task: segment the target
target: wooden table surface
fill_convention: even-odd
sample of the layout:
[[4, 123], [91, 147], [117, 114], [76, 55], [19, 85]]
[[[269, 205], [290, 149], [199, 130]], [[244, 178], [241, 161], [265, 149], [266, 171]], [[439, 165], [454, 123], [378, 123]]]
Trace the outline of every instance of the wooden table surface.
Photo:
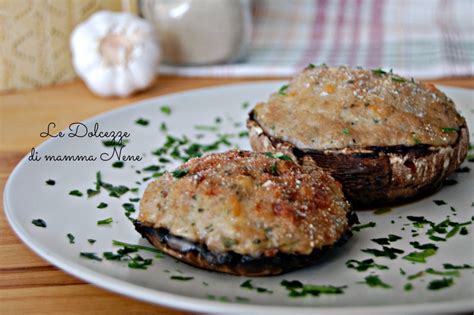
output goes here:
[[[21, 242], [10, 228], [3, 213], [3, 203], [2, 201], [0, 219], [0, 314], [47, 313], [124, 313], [190, 314], [182, 311], [151, 305], [124, 297], [92, 286], [63, 272], [36, 255]], [[0, 95], [0, 187], [2, 196], [7, 178], [20, 159], [27, 154], [32, 147], [38, 145], [43, 140], [39, 135], [51, 120], [57, 123], [59, 129], [65, 129], [71, 121], [80, 121], [105, 111], [111, 110], [142, 99], [195, 88], [255, 80], [261, 80], [270, 78], [250, 79], [183, 78], [169, 76], [159, 78], [152, 89], [127, 99], [102, 99], [92, 95], [82, 83], [78, 81], [53, 87], [44, 88], [32, 91], [24, 91]], [[474, 89], [474, 78], [470, 78], [455, 78], [430, 81], [435, 83]]]

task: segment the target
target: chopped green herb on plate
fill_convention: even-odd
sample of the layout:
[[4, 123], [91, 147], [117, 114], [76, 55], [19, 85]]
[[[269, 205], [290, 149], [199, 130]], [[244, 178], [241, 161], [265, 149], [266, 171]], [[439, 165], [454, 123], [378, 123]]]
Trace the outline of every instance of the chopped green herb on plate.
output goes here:
[[101, 220], [97, 221], [97, 225], [108, 225], [112, 223], [113, 222], [113, 218], [111, 217]]
[[143, 118], [140, 118], [138, 119], [134, 122], [138, 125], [144, 126], [148, 126], [149, 125], [149, 121]]
[[33, 221], [32, 219], [32, 224], [38, 227], [46, 228], [47, 226], [46, 222], [42, 219], [34, 219]]
[[83, 193], [78, 190], [73, 190], [69, 192], [69, 195], [74, 196], [80, 197], [83, 196]]
[[74, 244], [75, 242], [75, 238], [73, 234], [69, 233], [68, 232], [67, 237], [68, 239], [70, 244]]

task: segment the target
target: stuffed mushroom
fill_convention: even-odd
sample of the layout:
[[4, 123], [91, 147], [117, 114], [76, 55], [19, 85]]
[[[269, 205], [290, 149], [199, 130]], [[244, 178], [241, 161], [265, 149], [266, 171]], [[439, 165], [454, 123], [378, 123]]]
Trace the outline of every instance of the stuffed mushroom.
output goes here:
[[233, 150], [192, 159], [173, 172], [165, 174], [148, 186], [141, 201], [139, 217], [135, 224], [137, 230], [155, 246], [172, 256], [191, 265], [205, 269], [239, 275], [256, 276], [275, 275], [311, 264], [335, 247], [342, 245], [351, 235], [351, 225], [357, 220], [343, 194], [340, 185], [328, 174], [324, 172], [310, 159], [304, 159], [301, 164], [295, 163], [286, 155]]
[[466, 156], [469, 142], [469, 132], [464, 118], [458, 113], [452, 100], [431, 84], [404, 78], [381, 69], [369, 70], [310, 65], [301, 73], [294, 77], [289, 84], [270, 96], [267, 102], [257, 104], [250, 114], [247, 124], [253, 149], [259, 151], [283, 151], [297, 158], [310, 157], [322, 168], [343, 184], [343, 191], [350, 202], [357, 207], [373, 207], [406, 200], [435, 191], [442, 185], [443, 180], [459, 166]]

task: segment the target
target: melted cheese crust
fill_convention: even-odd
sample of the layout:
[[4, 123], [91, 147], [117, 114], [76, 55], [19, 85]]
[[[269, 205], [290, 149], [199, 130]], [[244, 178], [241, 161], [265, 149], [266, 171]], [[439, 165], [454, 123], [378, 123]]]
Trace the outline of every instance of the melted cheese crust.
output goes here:
[[387, 146], [424, 144], [433, 145], [450, 145], [456, 142], [458, 136], [457, 129], [465, 124], [464, 118], [458, 114], [453, 101], [431, 84], [417, 82], [389, 73], [343, 67], [309, 67], [292, 79], [285, 92], [272, 94], [267, 102], [257, 104], [254, 110], [254, 118], [268, 135], [291, 143], [301, 149], [340, 149], [348, 147]]
[[239, 254], [257, 256], [261, 255], [272, 256], [279, 252], [291, 254], [308, 254], [317, 248], [336, 243], [348, 228], [347, 212], [351, 209], [344, 197], [339, 183], [313, 164], [303, 166], [259, 153], [244, 151], [230, 151], [192, 159], [179, 168], [189, 172], [184, 177], [176, 178], [168, 172], [148, 186], [141, 201], [139, 219], [144, 224], [158, 228], [166, 228], [173, 234], [207, 246], [211, 251], [218, 252], [234, 251]]

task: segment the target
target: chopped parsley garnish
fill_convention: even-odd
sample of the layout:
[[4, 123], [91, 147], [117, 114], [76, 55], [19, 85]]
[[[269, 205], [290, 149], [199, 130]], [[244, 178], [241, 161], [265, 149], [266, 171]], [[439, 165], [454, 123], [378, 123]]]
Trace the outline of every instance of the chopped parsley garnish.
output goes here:
[[147, 267], [151, 265], [153, 261], [152, 259], [145, 259], [141, 257], [141, 256], [137, 254], [137, 255], [133, 257], [131, 261], [129, 261], [128, 266], [129, 268], [136, 269], [147, 269]]
[[474, 269], [474, 266], [467, 264], [459, 265], [455, 265], [448, 263], [443, 264], [443, 266], [444, 268], [449, 270], [449, 269], [453, 270], [466, 269]]
[[170, 115], [171, 113], [171, 108], [167, 105], [163, 105], [162, 107], [161, 105], [160, 111], [163, 113], [167, 115]]
[[416, 145], [421, 144], [422, 142], [416, 135], [415, 133], [412, 133], [413, 141], [414, 141]]
[[102, 179], [100, 171], [96, 173], [96, 183], [95, 181], [96, 190], [100, 191], [102, 182]]
[[340, 287], [329, 285], [323, 285], [303, 284], [299, 281], [295, 280], [291, 281], [283, 280], [280, 284], [288, 290], [289, 292], [288, 296], [293, 297], [303, 297], [308, 295], [317, 296], [324, 294], [340, 294], [344, 293], [343, 289], [347, 286], [340, 286]]
[[90, 252], [80, 252], [80, 257], [83, 257], [89, 259], [98, 261], [102, 261], [102, 258], [98, 257], [96, 253]]
[[193, 127], [196, 128], [194, 129], [201, 131], [217, 132], [219, 130], [217, 126], [209, 126], [201, 125], [197, 125]]
[[111, 217], [101, 220], [97, 221], [97, 225], [108, 225], [112, 223], [113, 222], [113, 218]]
[[70, 244], [74, 244], [75, 243], [75, 239], [74, 235], [73, 235], [70, 233], [68, 233], [67, 236], [68, 239]]
[[441, 128], [442, 132], [447, 133], [455, 132], [459, 131], [459, 128], [445, 127], [446, 128]]
[[454, 276], [459, 277], [460, 275], [459, 271], [458, 270], [446, 271], [441, 271], [435, 270], [432, 268], [428, 268], [427, 270], [426, 268], [426, 273], [435, 275], [448, 276]]
[[446, 235], [446, 238], [450, 238], [456, 235], [461, 228], [459, 225], [454, 226]]
[[99, 194], [100, 192], [100, 190], [89, 189], [88, 188], [86, 192], [88, 197], [89, 198]]
[[93, 244], [97, 241], [95, 239], [88, 239], [89, 244]]
[[254, 287], [252, 283], [251, 284], [252, 280], [248, 279], [250, 280], [247, 280], [240, 285], [241, 288], [245, 288], [251, 290], [255, 290], [260, 293], [267, 293], [271, 294], [274, 292], [270, 290], [262, 287]]
[[129, 255], [138, 251], [138, 249], [133, 248], [125, 246], [119, 250], [115, 253], [111, 252], [104, 252], [103, 255], [105, 259], [109, 260], [124, 261], [128, 261], [128, 267], [134, 269], [145, 269], [152, 264], [153, 259], [145, 259], [137, 254], [135, 256]]
[[352, 227], [352, 230], [358, 232], [363, 229], [368, 228], [372, 228], [376, 226], [376, 223], [374, 222], [370, 222], [368, 223], [355, 226]]
[[390, 235], [389, 233], [388, 238], [390, 242], [394, 242], [401, 239], [403, 238], [397, 235], [391, 234]]
[[430, 248], [429, 248], [419, 252], [412, 252], [402, 258], [416, 263], [425, 263], [427, 257], [432, 256], [435, 254], [436, 254], [436, 249]]
[[69, 195], [80, 197], [83, 196], [83, 193], [78, 190], [73, 190], [69, 192]]
[[433, 200], [434, 203], [439, 206], [448, 204], [443, 200]]
[[117, 168], [123, 168], [124, 164], [124, 162], [122, 161], [117, 161], [113, 163], [112, 166], [112, 167]]
[[32, 224], [38, 227], [46, 228], [47, 226], [46, 222], [42, 219], [34, 219], [33, 221], [32, 219]]
[[160, 258], [163, 257], [164, 252], [156, 248], [149, 247], [140, 245], [131, 244], [115, 240], [113, 240], [112, 244], [115, 246], [122, 246], [128, 248], [130, 248], [136, 250], [142, 250], [150, 252], [157, 254], [156, 258]]
[[410, 246], [411, 244], [414, 248], [422, 250], [429, 249], [437, 250], [439, 248], [436, 245], [431, 243], [421, 244], [417, 241], [412, 241], [414, 242], [410, 242]]
[[449, 287], [450, 286], [454, 284], [454, 282], [452, 278], [442, 278], [444, 279], [435, 280], [431, 281], [428, 285], [427, 288], [430, 290], [438, 290]]
[[288, 161], [293, 161], [291, 157], [287, 155], [279, 153], [278, 153], [274, 155], [276, 156], [275, 157], [281, 160]]
[[105, 189], [109, 192], [109, 196], [117, 198], [121, 197], [123, 194], [127, 193], [130, 189], [127, 187], [122, 185], [116, 186], [113, 185], [108, 183], [103, 182], [101, 178], [101, 173], [97, 171], [96, 176], [96, 190], [100, 190], [101, 187]]
[[160, 157], [159, 160], [160, 163], [170, 163], [171, 161], [169, 159], [162, 157]]
[[361, 282], [361, 283], [365, 283], [369, 286], [372, 287], [391, 288], [391, 285], [388, 284], [384, 282], [376, 275], [367, 275], [369, 276], [365, 277], [365, 282]]
[[377, 75], [381, 76], [379, 75], [384, 75], [388, 73], [380, 68], [377, 69], [373, 69], [372, 72], [373, 74]]
[[149, 121], [143, 118], [140, 118], [134, 122], [137, 124], [143, 126], [147, 126], [149, 125]]
[[56, 180], [49, 179], [45, 182], [47, 185], [54, 186], [56, 182], [54, 181]]
[[392, 259], [392, 260], [397, 258], [397, 254], [403, 254], [404, 252], [403, 250], [396, 248], [384, 246], [383, 245], [382, 250], [376, 249], [363, 249], [360, 251], [371, 254], [377, 257], [386, 257]]
[[373, 259], [367, 259], [362, 261], [358, 261], [354, 259], [353, 259], [346, 261], [346, 265], [348, 268], [355, 269], [358, 271], [365, 271], [369, 269], [374, 268], [381, 270], [385, 270], [389, 269], [388, 267], [384, 265], [376, 264]]
[[177, 275], [174, 275], [170, 276], [171, 281], [172, 280], [187, 281], [194, 279], [194, 277], [190, 276], [183, 276]]
[[132, 202], [139, 202], [140, 200], [140, 198], [129, 198], [129, 201]]
[[242, 131], [238, 133], [238, 137], [240, 138], [244, 138], [249, 136], [249, 135], [248, 131]]
[[160, 125], [160, 131], [164, 132], [168, 131], [168, 128], [165, 122], [162, 122]]
[[344, 128], [342, 131], [343, 134], [348, 135], [350, 134], [349, 128]]
[[279, 173], [278, 168], [276, 163], [273, 163], [270, 168], [270, 173], [274, 176], [279, 176]]
[[431, 226], [431, 228], [427, 231], [427, 235], [433, 235], [434, 233], [445, 234], [447, 233], [447, 229], [450, 225], [455, 227], [456, 223], [452, 222], [448, 219], [445, 219], [445, 220], [437, 224], [432, 223]]
[[422, 277], [424, 275], [424, 271], [420, 271], [416, 273], [408, 276], [407, 279], [409, 280], [413, 280], [417, 278]]
[[122, 205], [122, 206], [125, 210], [127, 212], [134, 212], [136, 211], [134, 205], [131, 203], [125, 203], [123, 204]]
[[291, 157], [280, 152], [274, 154], [271, 152], [266, 152], [265, 155], [272, 158], [277, 158], [281, 160], [288, 161], [293, 161]]
[[438, 242], [439, 241], [446, 241], [446, 239], [444, 238], [439, 237], [434, 235], [430, 235], [429, 238], [430, 240]]
[[106, 203], [102, 202], [96, 207], [99, 209], [103, 209], [107, 207], [109, 205]]
[[406, 80], [400, 77], [396, 76], [392, 76], [392, 78], [391, 78], [393, 82], [399, 83], [403, 83], [407, 81]]
[[407, 291], [411, 291], [413, 289], [413, 285], [410, 283], [408, 283], [404, 285], [404, 290]]
[[184, 176], [188, 174], [189, 170], [185, 169], [177, 169], [171, 172], [171, 173], [173, 177], [178, 178], [184, 177]]
[[435, 224], [433, 222], [428, 220], [421, 216], [407, 216], [407, 219], [413, 222], [413, 226], [417, 228], [423, 228], [425, 224], [428, 224], [432, 226]]
[[161, 168], [161, 166], [157, 165], [150, 165], [150, 166], [143, 168], [143, 171], [151, 172], [155, 172], [160, 170]]
[[250, 103], [247, 101], [246, 101], [242, 103], [242, 108], [245, 109], [249, 107]]
[[103, 140], [102, 142], [105, 147], [116, 147], [125, 145], [125, 144], [129, 142], [127, 140], [117, 141], [112, 139], [110, 140]]
[[380, 208], [376, 210], [375, 209], [374, 214], [378, 215], [387, 213], [391, 211], [393, 209], [389, 208]]
[[310, 69], [314, 69], [316, 66], [314, 64], [310, 63], [311, 64], [308, 64], [307, 68]]
[[286, 95], [286, 90], [288, 89], [289, 85], [284, 85], [279, 89], [278, 94], [284, 96]]
[[399, 240], [403, 238], [401, 237], [393, 234], [389, 234], [387, 238], [380, 238], [372, 239], [372, 241], [380, 245], [388, 245], [392, 242], [398, 241]]

